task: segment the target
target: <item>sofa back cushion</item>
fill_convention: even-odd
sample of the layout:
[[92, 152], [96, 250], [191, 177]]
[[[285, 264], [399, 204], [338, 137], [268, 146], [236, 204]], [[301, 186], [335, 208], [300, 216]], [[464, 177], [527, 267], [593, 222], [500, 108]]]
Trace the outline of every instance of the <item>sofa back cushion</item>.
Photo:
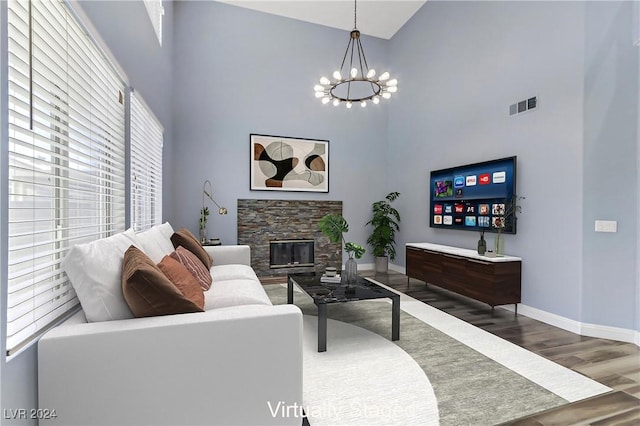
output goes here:
[[124, 253], [130, 245], [137, 244], [136, 236], [133, 229], [121, 233], [85, 244], [78, 244], [71, 248], [63, 263], [65, 270], [81, 304], [88, 322], [93, 322], [133, 318], [133, 315], [123, 296], [121, 288], [121, 276]]
[[212, 260], [208, 254], [204, 249], [196, 237], [189, 231], [185, 228], [181, 228], [171, 236], [171, 241], [176, 249], [181, 246], [188, 250], [196, 256], [208, 270], [212, 267]]
[[204, 309], [205, 300], [203, 290], [198, 281], [189, 270], [178, 261], [169, 256], [165, 256], [157, 266], [168, 279], [180, 290], [183, 295], [197, 305], [200, 309]]
[[203, 290], [207, 290], [211, 287], [212, 281], [211, 273], [193, 253], [181, 246], [180, 246], [169, 256], [181, 263], [198, 281]]
[[136, 317], [144, 317], [199, 312], [204, 310], [187, 298], [163, 273], [148, 256], [135, 246], [130, 246], [125, 253], [122, 268], [122, 292], [129, 307]]
[[170, 239], [171, 236], [174, 232], [170, 224], [167, 222], [161, 225], [157, 225], [145, 231], [136, 234], [136, 238], [138, 242], [138, 247], [155, 262], [158, 263], [162, 260], [164, 256], [169, 255], [174, 249], [173, 245]]

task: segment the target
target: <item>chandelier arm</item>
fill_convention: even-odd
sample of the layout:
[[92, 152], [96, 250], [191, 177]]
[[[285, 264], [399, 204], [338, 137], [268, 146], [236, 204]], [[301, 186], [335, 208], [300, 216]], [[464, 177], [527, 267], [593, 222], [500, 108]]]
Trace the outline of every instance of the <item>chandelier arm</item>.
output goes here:
[[365, 65], [367, 72], [369, 71], [368, 64], [366, 60], [366, 56], [365, 56], [363, 47], [362, 46], [360, 38], [358, 38], [358, 49], [362, 56], [361, 59], [361, 67], [364, 71], [364, 69], [362, 66], [362, 61], [364, 61], [364, 65]]
[[346, 49], [345, 52], [340, 69], [340, 72], [342, 72], [346, 58], [350, 48], [353, 41], [354, 40], [350, 38]]

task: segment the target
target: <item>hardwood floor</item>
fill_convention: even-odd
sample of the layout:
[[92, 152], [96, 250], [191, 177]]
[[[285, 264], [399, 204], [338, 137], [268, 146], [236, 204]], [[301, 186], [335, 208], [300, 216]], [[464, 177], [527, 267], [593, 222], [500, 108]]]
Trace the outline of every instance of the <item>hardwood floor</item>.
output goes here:
[[640, 349], [634, 344], [604, 339], [581, 336], [521, 315], [515, 316], [513, 312], [499, 308], [493, 310], [487, 305], [414, 279], [408, 281], [406, 275], [393, 272], [386, 274], [376, 274], [372, 271], [359, 271], [361, 275], [370, 277], [408, 295], [555, 362], [614, 389], [609, 393], [507, 423], [511, 425], [633, 425], [640, 425], [640, 357]]

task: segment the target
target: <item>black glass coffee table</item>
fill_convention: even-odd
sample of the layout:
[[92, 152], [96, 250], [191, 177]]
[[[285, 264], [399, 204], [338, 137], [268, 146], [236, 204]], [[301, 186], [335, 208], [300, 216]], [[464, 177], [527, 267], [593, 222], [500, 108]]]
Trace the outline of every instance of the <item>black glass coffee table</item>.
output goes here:
[[399, 341], [400, 331], [400, 296], [393, 292], [371, 281], [359, 276], [355, 284], [348, 287], [344, 281], [344, 273], [341, 283], [329, 283], [321, 282], [321, 274], [311, 273], [296, 273], [288, 275], [287, 303], [293, 304], [294, 284], [312, 298], [318, 309], [318, 352], [325, 352], [327, 343], [327, 304], [342, 303], [364, 300], [387, 298], [392, 299], [392, 341]]

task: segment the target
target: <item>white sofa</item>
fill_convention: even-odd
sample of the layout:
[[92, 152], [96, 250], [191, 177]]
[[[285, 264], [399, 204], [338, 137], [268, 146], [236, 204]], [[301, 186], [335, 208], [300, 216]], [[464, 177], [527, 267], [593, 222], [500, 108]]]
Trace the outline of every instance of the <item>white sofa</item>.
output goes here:
[[[205, 294], [205, 312], [142, 318], [115, 319], [108, 321], [88, 322], [82, 310], [44, 335], [38, 343], [39, 408], [55, 410], [56, 417], [39, 422], [46, 425], [302, 425], [298, 410], [289, 410], [288, 416], [278, 406], [301, 406], [302, 399], [302, 313], [293, 305], [272, 306], [250, 265], [250, 250], [248, 246], [205, 247], [215, 262], [211, 269], [214, 284]], [[149, 251], [159, 248], [157, 243]]]

